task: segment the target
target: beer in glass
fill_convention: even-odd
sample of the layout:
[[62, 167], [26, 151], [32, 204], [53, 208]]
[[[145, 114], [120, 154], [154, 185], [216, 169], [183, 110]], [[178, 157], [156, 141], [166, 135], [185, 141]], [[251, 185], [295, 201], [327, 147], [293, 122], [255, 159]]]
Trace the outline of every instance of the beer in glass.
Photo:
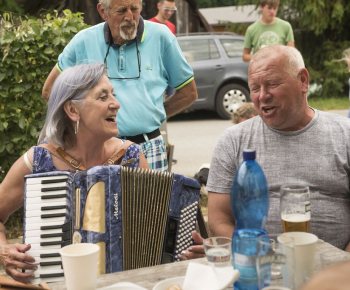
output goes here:
[[282, 224], [283, 228], [283, 232], [310, 232], [310, 220], [311, 216], [310, 207], [310, 194], [309, 187], [304, 185], [298, 184], [293, 184], [289, 185], [283, 185], [281, 188], [281, 192], [280, 203]]

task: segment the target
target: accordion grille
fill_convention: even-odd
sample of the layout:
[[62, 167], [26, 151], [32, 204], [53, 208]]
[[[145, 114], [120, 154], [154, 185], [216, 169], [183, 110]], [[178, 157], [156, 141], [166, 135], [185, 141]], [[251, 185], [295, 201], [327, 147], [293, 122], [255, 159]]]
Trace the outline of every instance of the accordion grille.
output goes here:
[[123, 236], [123, 269], [128, 270], [157, 265], [160, 264], [161, 260], [165, 232], [173, 179], [173, 174], [155, 171], [122, 167], [121, 171], [122, 187], [122, 214]]

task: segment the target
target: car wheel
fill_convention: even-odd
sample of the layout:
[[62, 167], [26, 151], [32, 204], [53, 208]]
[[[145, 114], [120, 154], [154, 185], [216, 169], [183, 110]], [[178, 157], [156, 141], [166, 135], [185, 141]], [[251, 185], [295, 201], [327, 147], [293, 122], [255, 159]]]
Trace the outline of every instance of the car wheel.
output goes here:
[[232, 114], [240, 107], [242, 103], [250, 101], [250, 95], [248, 90], [243, 86], [239, 84], [229, 84], [222, 87], [219, 91], [216, 98], [216, 112], [224, 119], [230, 119]]

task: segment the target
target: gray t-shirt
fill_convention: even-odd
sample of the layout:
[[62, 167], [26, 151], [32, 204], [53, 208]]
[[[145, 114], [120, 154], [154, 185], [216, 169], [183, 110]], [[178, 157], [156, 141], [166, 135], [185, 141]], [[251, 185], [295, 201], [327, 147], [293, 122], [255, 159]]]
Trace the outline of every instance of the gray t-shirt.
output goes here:
[[311, 232], [315, 234], [320, 238], [341, 249], [345, 249], [350, 240], [350, 191], [349, 187], [350, 163], [350, 119], [330, 113], [315, 110], [315, 115], [311, 122], [302, 130], [291, 132], [280, 131], [269, 128], [258, 116], [226, 129], [217, 144], [213, 154], [207, 186], [207, 191], [230, 194], [233, 178], [237, 168], [243, 160], [242, 151], [248, 148], [257, 150], [257, 160], [266, 175], [270, 194], [270, 201], [268, 219], [265, 229], [270, 233], [282, 233], [282, 227], [279, 209], [280, 186], [287, 183], [303, 182], [310, 187], [311, 197]]

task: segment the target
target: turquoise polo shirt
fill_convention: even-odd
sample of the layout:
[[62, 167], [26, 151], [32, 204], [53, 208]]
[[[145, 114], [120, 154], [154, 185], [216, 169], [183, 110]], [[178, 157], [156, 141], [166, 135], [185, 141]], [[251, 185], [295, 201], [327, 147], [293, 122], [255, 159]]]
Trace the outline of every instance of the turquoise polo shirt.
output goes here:
[[[110, 30], [107, 23], [102, 23], [81, 31], [77, 33], [59, 56], [57, 66], [58, 70], [61, 71], [76, 64], [85, 63], [90, 63], [95, 61], [104, 62], [106, 58], [109, 78], [114, 87], [116, 98], [121, 106], [116, 119], [119, 130], [119, 136], [131, 136], [151, 132], [158, 128], [165, 119], [166, 115], [163, 103], [163, 93], [168, 85], [178, 90], [193, 80], [193, 71], [185, 59], [175, 37], [166, 26], [144, 20], [140, 17], [136, 39], [126, 45], [120, 46], [112, 42], [110, 46], [108, 56], [106, 56], [111, 38]], [[140, 65], [140, 78], [133, 79], [139, 75], [138, 58]], [[120, 80], [116, 80], [111, 78], [127, 78]]]

